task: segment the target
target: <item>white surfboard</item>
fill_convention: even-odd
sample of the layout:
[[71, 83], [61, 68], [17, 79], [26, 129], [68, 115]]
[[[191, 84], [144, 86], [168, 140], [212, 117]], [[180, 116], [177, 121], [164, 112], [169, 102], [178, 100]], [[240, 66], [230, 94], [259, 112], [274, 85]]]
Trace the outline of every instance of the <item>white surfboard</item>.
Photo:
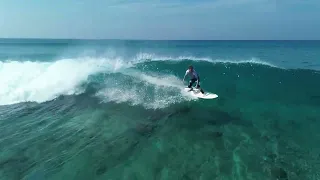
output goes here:
[[198, 98], [207, 99], [213, 99], [218, 97], [218, 95], [213, 93], [206, 92], [203, 94], [201, 93], [199, 89], [194, 88], [191, 90], [192, 89], [187, 87], [183, 89], [185, 90], [185, 91]]

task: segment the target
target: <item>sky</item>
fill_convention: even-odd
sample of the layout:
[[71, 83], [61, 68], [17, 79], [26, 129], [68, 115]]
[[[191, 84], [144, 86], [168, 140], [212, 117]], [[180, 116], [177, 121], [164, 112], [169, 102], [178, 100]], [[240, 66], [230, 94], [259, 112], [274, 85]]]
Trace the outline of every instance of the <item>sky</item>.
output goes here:
[[173, 39], [196, 40], [293, 40], [297, 39], [310, 40], [320, 40], [320, 0], [314, 0], [201, 0], [130, 0], [40, 0], [0, 0], [0, 38], [66, 38], [89, 39], [159, 39], [168, 40]]

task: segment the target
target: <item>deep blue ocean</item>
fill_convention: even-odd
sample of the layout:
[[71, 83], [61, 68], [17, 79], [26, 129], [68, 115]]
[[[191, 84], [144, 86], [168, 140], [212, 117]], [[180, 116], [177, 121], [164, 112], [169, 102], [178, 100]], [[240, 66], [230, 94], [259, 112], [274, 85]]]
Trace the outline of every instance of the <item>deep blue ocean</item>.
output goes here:
[[[149, 41], [127, 40], [67, 40], [45, 39], [0, 39], [0, 179], [9, 180], [73, 179], [78, 180], [99, 179], [176, 180], [180, 179], [201, 180], [271, 180], [276, 179], [303, 180], [320, 180], [320, 41]], [[197, 99], [182, 90], [188, 83], [181, 81], [189, 65], [193, 65], [201, 78], [201, 86], [205, 91], [217, 94], [218, 98], [209, 100]]]

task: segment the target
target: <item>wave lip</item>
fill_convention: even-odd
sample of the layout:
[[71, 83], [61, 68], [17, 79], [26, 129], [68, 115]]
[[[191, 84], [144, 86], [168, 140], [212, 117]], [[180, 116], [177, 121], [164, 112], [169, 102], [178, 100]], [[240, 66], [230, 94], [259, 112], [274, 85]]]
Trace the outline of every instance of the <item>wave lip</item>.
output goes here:
[[211, 63], [215, 63], [232, 64], [247, 64], [245, 63], [256, 64], [265, 65], [267, 66], [279, 68], [279, 67], [269, 62], [263, 61], [258, 58], [252, 57], [251, 59], [237, 60], [231, 60], [217, 59], [213, 59], [209, 57], [205, 57], [187, 56], [159, 56], [155, 54], [144, 53], [140, 53], [134, 58], [134, 62], [136, 63], [140, 63], [152, 61], [183, 61], [187, 60], [194, 61], [203, 61]]

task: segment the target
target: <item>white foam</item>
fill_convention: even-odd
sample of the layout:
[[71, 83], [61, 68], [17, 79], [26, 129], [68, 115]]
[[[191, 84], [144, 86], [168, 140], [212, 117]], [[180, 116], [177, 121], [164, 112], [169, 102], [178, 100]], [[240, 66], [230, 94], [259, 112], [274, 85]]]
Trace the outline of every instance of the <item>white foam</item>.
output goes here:
[[42, 102], [51, 100], [62, 94], [68, 95], [73, 94], [78, 94], [84, 91], [78, 86], [83, 82], [85, 82], [90, 75], [101, 72], [110, 71], [118, 71], [123, 65], [129, 66], [128, 64], [124, 64], [121, 59], [112, 60], [103, 58], [99, 59], [87, 57], [88, 58], [72, 59], [64, 59], [53, 62], [36, 62], [26, 61], [22, 62], [16, 61], [12, 61], [0, 62], [0, 105], [6, 105], [16, 103], [29, 101]]
[[[120, 103], [127, 102], [133, 105], [141, 105], [148, 109], [156, 109], [168, 107], [169, 105], [185, 101], [195, 100], [196, 98], [187, 93], [184, 93], [183, 88], [185, 87], [180, 79], [172, 75], [161, 75], [157, 74], [149, 75], [139, 72], [134, 71], [130, 71], [130, 73], [124, 73], [132, 78], [135, 82], [130, 84], [120, 80], [118, 83], [113, 83], [111, 79], [106, 79], [107, 87], [97, 93], [97, 96], [101, 98], [103, 102], [113, 102]], [[109, 87], [108, 84], [113, 84]]]

